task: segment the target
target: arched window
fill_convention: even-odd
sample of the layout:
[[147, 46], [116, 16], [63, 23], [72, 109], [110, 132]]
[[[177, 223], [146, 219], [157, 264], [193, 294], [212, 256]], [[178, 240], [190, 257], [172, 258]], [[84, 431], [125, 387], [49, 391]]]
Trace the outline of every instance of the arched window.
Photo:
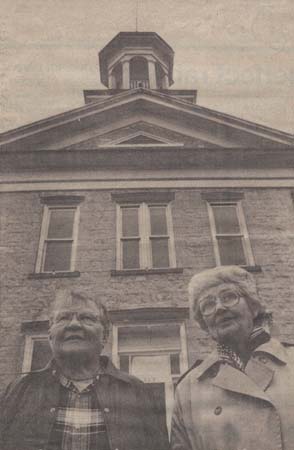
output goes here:
[[122, 68], [121, 64], [117, 64], [114, 68], [112, 72], [112, 75], [115, 81], [115, 86], [112, 86], [117, 89], [121, 89], [122, 87]]
[[134, 57], [130, 62], [130, 88], [132, 89], [140, 87], [147, 88], [149, 88], [148, 61], [145, 58], [141, 57]]

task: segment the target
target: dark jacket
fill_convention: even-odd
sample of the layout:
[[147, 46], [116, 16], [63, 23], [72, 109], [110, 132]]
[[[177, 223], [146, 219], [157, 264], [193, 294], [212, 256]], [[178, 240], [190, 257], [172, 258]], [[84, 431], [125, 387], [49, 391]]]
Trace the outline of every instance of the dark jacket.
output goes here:
[[[168, 446], [166, 426], [155, 407], [148, 389], [140, 380], [116, 369], [106, 357], [102, 357], [106, 367], [97, 384], [97, 394], [104, 417], [111, 450], [166, 450]], [[8, 387], [1, 403], [0, 436], [0, 450], [47, 450], [50, 433], [56, 417], [59, 401], [59, 394], [60, 384], [57, 378], [53, 373], [52, 363], [45, 369], [25, 375], [15, 381]]]

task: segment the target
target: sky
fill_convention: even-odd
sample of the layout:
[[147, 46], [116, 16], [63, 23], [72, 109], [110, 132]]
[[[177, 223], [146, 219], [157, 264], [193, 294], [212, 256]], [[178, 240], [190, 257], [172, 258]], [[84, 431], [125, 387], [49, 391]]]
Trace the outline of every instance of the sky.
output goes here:
[[136, 31], [136, 2], [138, 1], [138, 31], [155, 31], [175, 50], [174, 73], [174, 89], [197, 89], [199, 105], [288, 132], [294, 133], [294, 0], [85, 0], [2, 0], [0, 26], [0, 102], [1, 112], [0, 133], [83, 105], [83, 89], [104, 89], [99, 78], [98, 53], [119, 31]]

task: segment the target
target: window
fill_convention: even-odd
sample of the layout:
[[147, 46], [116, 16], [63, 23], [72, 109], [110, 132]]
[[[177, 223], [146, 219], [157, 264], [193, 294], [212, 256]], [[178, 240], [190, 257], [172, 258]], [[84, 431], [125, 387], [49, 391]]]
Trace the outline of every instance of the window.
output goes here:
[[170, 203], [152, 202], [147, 200], [138, 202], [121, 202], [117, 206], [117, 270], [172, 268], [176, 266], [172, 224], [171, 207]]
[[166, 321], [159, 323], [140, 323], [118, 324], [113, 326], [113, 361], [120, 369], [139, 378], [149, 385], [150, 389], [152, 389], [160, 410], [165, 417], [169, 429], [172, 411], [175, 385], [179, 377], [188, 367], [187, 360], [186, 333], [184, 323]]
[[77, 242], [79, 213], [79, 206], [73, 201], [67, 204], [63, 204], [56, 201], [56, 204], [45, 204], [43, 218], [38, 256], [37, 259], [36, 272], [70, 272], [74, 270], [74, 266]]
[[43, 334], [29, 335], [26, 336], [24, 352], [23, 364], [22, 371], [27, 372], [41, 369], [45, 367], [50, 360], [52, 356], [51, 350], [48, 338], [47, 333], [41, 333]]
[[234, 202], [227, 201], [229, 202], [212, 202], [208, 203], [208, 208], [210, 220], [216, 260], [217, 265], [254, 265], [253, 256], [251, 248], [244, 215], [240, 201]]
[[146, 59], [142, 57], [135, 57], [131, 59], [130, 64], [130, 88], [132, 89], [141, 87], [144, 88], [149, 88], [149, 82], [148, 63]]

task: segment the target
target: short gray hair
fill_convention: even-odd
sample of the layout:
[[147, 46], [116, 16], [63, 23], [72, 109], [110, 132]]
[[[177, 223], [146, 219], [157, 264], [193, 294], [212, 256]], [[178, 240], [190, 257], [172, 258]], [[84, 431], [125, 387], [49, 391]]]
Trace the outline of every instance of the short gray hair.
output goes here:
[[56, 310], [58, 310], [60, 304], [65, 303], [70, 304], [74, 298], [85, 303], [91, 302], [95, 305], [99, 312], [99, 318], [101, 323], [103, 327], [103, 337], [105, 341], [108, 339], [109, 334], [110, 322], [108, 312], [106, 307], [103, 302], [96, 298], [91, 296], [87, 293], [79, 290], [70, 290], [64, 289], [60, 290], [56, 293], [56, 297], [54, 301], [50, 306], [50, 319], [49, 321], [51, 326], [54, 319], [54, 314]]
[[217, 285], [229, 283], [235, 285], [238, 293], [246, 299], [248, 305], [254, 316], [255, 320], [266, 314], [266, 309], [258, 295], [257, 289], [254, 277], [244, 269], [238, 266], [221, 266], [203, 271], [193, 276], [190, 281], [188, 288], [189, 296], [190, 314], [199, 324], [202, 329], [207, 330], [207, 326], [204, 320], [199, 307], [199, 299], [206, 290]]

